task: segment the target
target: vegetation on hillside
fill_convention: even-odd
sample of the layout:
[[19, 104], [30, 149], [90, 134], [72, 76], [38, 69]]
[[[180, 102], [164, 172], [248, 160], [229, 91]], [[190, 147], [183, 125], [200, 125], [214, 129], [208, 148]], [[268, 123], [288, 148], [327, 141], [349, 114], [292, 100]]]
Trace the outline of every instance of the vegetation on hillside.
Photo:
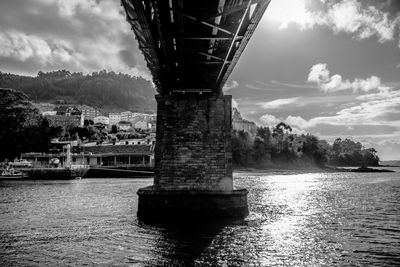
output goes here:
[[0, 72], [0, 88], [12, 88], [23, 92], [36, 102], [52, 102], [56, 100], [64, 100], [71, 103], [84, 104], [98, 108], [119, 111], [125, 110], [153, 112], [156, 108], [154, 97], [155, 89], [149, 81], [139, 77], [135, 77], [125, 74], [105, 71], [94, 72], [90, 75], [85, 75], [80, 72], [70, 72], [66, 70], [57, 70], [59, 71], [45, 72], [39, 71], [36, 77], [24, 76]]
[[257, 132], [255, 137], [251, 136], [246, 132], [242, 131], [233, 131], [232, 140], [232, 146], [233, 164], [237, 167], [250, 167], [263, 168], [271, 166], [281, 166], [283, 167], [291, 165], [295, 167], [325, 166], [327, 164], [337, 166], [379, 166], [379, 158], [375, 149], [371, 148], [364, 148], [361, 143], [348, 139], [343, 140], [339, 138], [331, 145], [326, 140], [319, 140], [316, 136], [309, 134], [294, 134], [290, 126], [282, 122], [271, 129], [267, 127], [258, 127]]
[[60, 135], [62, 130], [61, 127], [49, 127], [48, 121], [40, 115], [37, 109], [32, 104], [24, 93], [10, 89], [0, 89], [0, 161], [7, 159], [12, 160], [17, 157], [23, 152], [29, 152], [33, 151], [40, 152], [48, 151], [51, 139]]
[[[323, 166], [327, 164], [338, 166], [379, 166], [379, 158], [374, 148], [364, 148], [362, 144], [349, 139], [336, 139], [332, 145], [324, 140], [319, 140], [316, 136], [309, 134], [295, 134], [290, 126], [282, 122], [271, 129], [267, 127], [258, 127], [255, 136], [243, 131], [233, 131], [232, 138], [232, 146], [233, 164], [237, 167], [252, 167], [263, 168], [273, 166], [279, 166], [286, 167], [290, 165], [297, 167]], [[83, 128], [77, 127], [67, 132], [63, 132], [61, 127], [49, 127], [48, 121], [40, 115], [38, 110], [33, 106], [26, 94], [12, 89], [0, 89], [0, 137], [0, 161], [7, 158], [11, 160], [24, 152], [45, 152], [49, 150], [51, 138], [63, 136], [69, 139], [76, 140], [85, 139], [91, 141], [109, 140], [111, 136], [106, 132], [102, 131], [87, 123]], [[114, 128], [112, 132], [118, 139], [124, 139], [124, 136], [119, 136]]]

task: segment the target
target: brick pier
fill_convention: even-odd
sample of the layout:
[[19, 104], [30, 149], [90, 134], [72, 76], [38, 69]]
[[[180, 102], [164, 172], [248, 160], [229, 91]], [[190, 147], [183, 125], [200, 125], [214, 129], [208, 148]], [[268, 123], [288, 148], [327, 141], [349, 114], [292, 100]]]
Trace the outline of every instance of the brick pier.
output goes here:
[[155, 171], [154, 186], [143, 188], [138, 191], [139, 198], [138, 217], [179, 217], [183, 215], [187, 217], [217, 216], [226, 217], [243, 217], [248, 214], [246, 190], [234, 190], [232, 172], [231, 133], [231, 96], [219, 94], [186, 94], [156, 95], [158, 106], [155, 157]]

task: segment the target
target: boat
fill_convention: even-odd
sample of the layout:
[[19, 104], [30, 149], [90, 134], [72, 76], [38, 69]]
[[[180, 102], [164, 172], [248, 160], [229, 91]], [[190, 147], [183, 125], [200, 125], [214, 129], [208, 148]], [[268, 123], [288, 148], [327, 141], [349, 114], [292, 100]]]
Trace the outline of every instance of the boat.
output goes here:
[[7, 168], [1, 172], [0, 179], [20, 179], [27, 178], [28, 176], [27, 174], [18, 170], [16, 170], [13, 168]]
[[10, 162], [9, 161], [8, 166], [12, 167], [21, 168], [28, 168], [32, 167], [32, 162], [30, 162], [24, 159], [16, 159], [12, 162]]

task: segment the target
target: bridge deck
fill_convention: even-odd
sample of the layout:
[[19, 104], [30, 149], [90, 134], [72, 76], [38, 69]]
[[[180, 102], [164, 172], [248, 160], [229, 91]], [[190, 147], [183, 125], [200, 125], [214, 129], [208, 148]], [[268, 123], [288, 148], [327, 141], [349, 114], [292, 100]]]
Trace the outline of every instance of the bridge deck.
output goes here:
[[203, 0], [199, 1], [189, 0], [122, 0], [122, 4], [126, 12], [128, 21], [131, 25], [152, 75], [158, 91], [163, 94], [171, 92], [210, 92], [219, 93], [233, 69], [268, 5], [271, 0]]

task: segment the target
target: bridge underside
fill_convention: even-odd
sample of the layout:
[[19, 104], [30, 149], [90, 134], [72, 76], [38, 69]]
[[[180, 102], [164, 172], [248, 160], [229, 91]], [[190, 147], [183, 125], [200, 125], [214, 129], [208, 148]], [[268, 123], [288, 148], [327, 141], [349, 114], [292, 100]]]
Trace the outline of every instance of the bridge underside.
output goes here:
[[159, 93], [180, 92], [220, 92], [222, 87], [231, 73], [268, 5], [271, 0], [203, 0], [199, 1], [189, 0], [121, 0], [127, 15], [127, 20], [131, 25], [152, 75], [155, 84]]
[[247, 190], [234, 190], [233, 184], [231, 156], [231, 97], [222, 95], [222, 88], [237, 62], [268, 5], [270, 0], [136, 0], [121, 0], [127, 16], [127, 20], [131, 25], [159, 93], [156, 98], [158, 104], [155, 158], [155, 177], [153, 186], [140, 189], [138, 214], [142, 216], [159, 217], [183, 215], [192, 216], [210, 215], [217, 216], [240, 217], [247, 215]]

